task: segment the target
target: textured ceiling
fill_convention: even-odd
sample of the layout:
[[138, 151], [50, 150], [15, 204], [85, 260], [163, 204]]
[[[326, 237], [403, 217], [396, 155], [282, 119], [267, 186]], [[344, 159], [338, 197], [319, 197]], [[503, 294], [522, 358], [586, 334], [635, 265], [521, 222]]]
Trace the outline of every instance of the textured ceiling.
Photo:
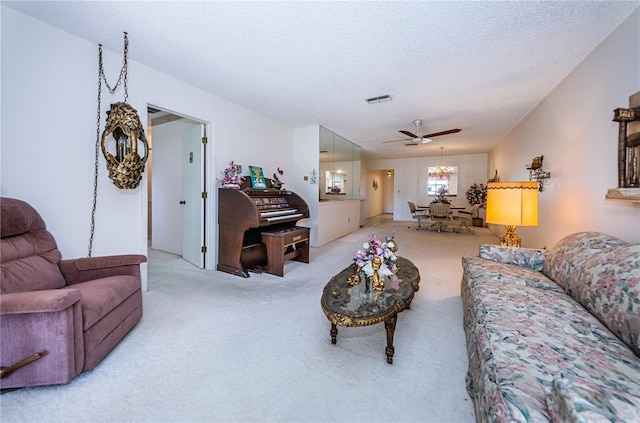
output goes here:
[[[320, 124], [362, 146], [368, 158], [437, 156], [444, 145], [446, 155], [487, 152], [520, 121], [605, 38], [640, 5], [638, 1], [405, 2], [401, 1], [370, 2], [312, 1], [262, 2], [147, 2], [2, 1], [5, 5], [118, 53], [122, 51], [122, 31], [129, 32], [129, 58], [293, 127]], [[437, 137], [431, 143], [408, 147], [403, 143], [381, 143], [405, 138], [398, 130], [415, 131], [414, 119], [422, 119], [421, 134], [461, 127], [461, 133]], [[393, 101], [371, 104], [365, 103], [366, 98], [389, 94]]]

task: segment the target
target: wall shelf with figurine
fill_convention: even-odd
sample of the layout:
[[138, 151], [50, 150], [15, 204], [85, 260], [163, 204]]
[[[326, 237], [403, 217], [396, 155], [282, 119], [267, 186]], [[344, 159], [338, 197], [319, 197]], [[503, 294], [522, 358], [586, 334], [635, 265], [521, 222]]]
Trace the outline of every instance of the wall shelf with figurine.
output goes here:
[[618, 187], [608, 189], [605, 199], [626, 201], [640, 203], [640, 91], [629, 97], [629, 108], [619, 108], [614, 110], [614, 121], [619, 123], [618, 146]]

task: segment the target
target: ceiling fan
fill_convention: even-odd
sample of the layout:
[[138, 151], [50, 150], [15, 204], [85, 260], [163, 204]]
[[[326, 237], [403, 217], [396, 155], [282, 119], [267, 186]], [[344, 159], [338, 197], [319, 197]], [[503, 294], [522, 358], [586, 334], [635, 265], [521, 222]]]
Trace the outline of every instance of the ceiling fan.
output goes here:
[[451, 134], [460, 132], [462, 129], [451, 129], [439, 132], [424, 135], [420, 135], [419, 127], [422, 123], [422, 119], [417, 119], [413, 121], [416, 126], [416, 133], [419, 135], [416, 135], [408, 131], [400, 130], [399, 132], [411, 138], [406, 139], [387, 141], [382, 142], [385, 143], [397, 142], [406, 141], [412, 141], [412, 143], [405, 144], [408, 146], [417, 145], [421, 143], [425, 144], [431, 142], [433, 137]]

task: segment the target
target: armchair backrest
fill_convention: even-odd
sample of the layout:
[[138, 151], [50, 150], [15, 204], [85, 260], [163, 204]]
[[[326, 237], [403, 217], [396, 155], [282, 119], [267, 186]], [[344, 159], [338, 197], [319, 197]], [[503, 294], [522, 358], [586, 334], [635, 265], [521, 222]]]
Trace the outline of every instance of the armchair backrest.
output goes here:
[[48, 289], [55, 289], [64, 287], [66, 283], [58, 265], [62, 258], [54, 238], [46, 229], [45, 223], [36, 210], [24, 201], [2, 197], [0, 201], [0, 293], [23, 292]]
[[428, 207], [430, 207], [431, 217], [433, 219], [446, 219], [450, 212], [451, 205], [444, 203], [433, 203]]
[[480, 204], [477, 204], [473, 205], [471, 210], [470, 217], [472, 218], [476, 218], [478, 217], [479, 207], [480, 209]]
[[412, 215], [416, 213], [416, 208], [415, 203], [409, 201], [408, 204], [410, 211]]

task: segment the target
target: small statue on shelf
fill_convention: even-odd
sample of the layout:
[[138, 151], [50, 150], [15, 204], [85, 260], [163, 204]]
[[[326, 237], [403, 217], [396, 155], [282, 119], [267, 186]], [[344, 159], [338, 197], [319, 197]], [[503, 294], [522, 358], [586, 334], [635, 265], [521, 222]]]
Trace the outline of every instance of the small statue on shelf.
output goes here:
[[382, 278], [381, 277], [379, 272], [382, 264], [382, 260], [380, 256], [375, 256], [372, 261], [373, 272], [372, 281], [372, 289], [375, 291], [384, 291], [385, 286]]

